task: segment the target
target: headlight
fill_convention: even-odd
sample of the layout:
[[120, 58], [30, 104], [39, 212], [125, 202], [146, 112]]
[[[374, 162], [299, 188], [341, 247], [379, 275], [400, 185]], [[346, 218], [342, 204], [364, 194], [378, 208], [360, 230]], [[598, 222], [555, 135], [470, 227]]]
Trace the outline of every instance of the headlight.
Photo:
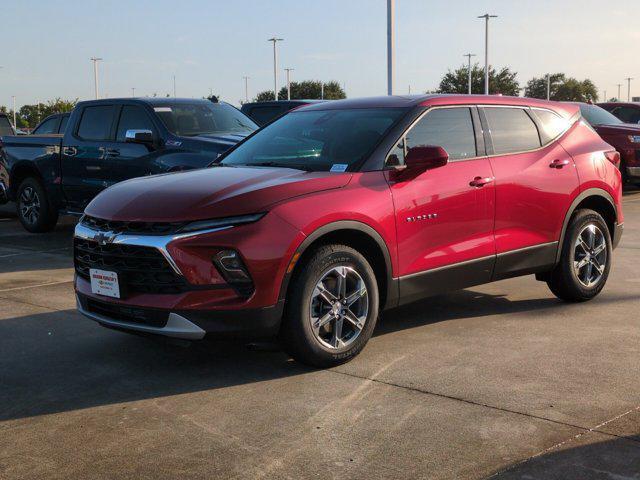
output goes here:
[[640, 143], [640, 135], [629, 135], [628, 138], [631, 143]]
[[213, 229], [228, 227], [251, 223], [255, 222], [262, 218], [267, 213], [259, 213], [232, 217], [227, 217], [216, 219], [197, 221], [189, 223], [180, 229], [179, 233]]

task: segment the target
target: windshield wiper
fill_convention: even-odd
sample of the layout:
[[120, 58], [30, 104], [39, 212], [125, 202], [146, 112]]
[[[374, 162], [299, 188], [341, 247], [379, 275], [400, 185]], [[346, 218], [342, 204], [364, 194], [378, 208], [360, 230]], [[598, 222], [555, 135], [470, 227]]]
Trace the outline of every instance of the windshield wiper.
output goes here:
[[256, 163], [246, 164], [246, 166], [267, 167], [271, 167], [288, 168], [301, 170], [306, 171], [314, 171], [310, 166], [302, 164], [288, 164], [280, 163], [272, 161], [267, 161], [263, 162]]

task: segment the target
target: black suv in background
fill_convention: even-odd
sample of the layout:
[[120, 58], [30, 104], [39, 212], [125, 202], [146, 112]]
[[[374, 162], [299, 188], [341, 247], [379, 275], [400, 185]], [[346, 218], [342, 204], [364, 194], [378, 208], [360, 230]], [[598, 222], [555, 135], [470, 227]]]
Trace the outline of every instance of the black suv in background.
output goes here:
[[247, 103], [242, 105], [241, 110], [244, 114], [250, 117], [254, 122], [260, 126], [264, 125], [294, 108], [304, 105], [321, 102], [325, 100], [285, 100], [281, 101], [271, 101]]
[[[258, 128], [256, 124], [234, 107], [225, 103], [206, 100], [163, 98], [105, 99], [78, 103], [70, 116], [63, 135], [0, 136], [0, 193], [0, 203], [15, 199], [17, 206], [17, 214], [25, 229], [31, 232], [46, 232], [54, 227], [60, 213], [81, 214], [88, 203], [100, 192], [111, 185], [131, 178], [182, 170], [206, 167], [221, 154]], [[56, 120], [59, 131], [62, 118]]]

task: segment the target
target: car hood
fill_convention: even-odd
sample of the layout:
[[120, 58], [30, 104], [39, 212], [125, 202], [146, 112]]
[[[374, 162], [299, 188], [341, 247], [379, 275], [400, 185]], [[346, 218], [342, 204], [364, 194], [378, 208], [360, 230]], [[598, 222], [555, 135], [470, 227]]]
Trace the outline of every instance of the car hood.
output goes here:
[[598, 125], [593, 128], [599, 133], [597, 134], [621, 134], [636, 135], [640, 134], [640, 125], [634, 124], [613, 124], [611, 125]]
[[352, 176], [348, 173], [308, 172], [285, 168], [239, 167], [214, 167], [184, 172], [137, 178], [119, 183], [101, 193], [87, 206], [85, 213], [103, 219], [120, 221], [170, 222], [199, 220], [263, 212], [274, 204], [294, 197], [330, 189], [340, 188], [348, 184]]

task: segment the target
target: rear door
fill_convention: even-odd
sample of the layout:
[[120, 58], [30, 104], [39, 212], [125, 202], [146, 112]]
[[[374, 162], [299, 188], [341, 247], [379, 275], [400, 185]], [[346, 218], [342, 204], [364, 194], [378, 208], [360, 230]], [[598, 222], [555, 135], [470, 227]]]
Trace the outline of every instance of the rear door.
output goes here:
[[476, 107], [455, 107], [433, 108], [421, 117], [408, 131], [388, 157], [387, 164], [403, 163], [406, 152], [413, 147], [423, 145], [435, 145], [443, 147], [449, 155], [449, 163], [442, 167], [426, 171], [414, 178], [394, 181], [392, 171], [387, 171], [395, 209], [401, 298], [406, 302], [431, 294], [490, 281], [495, 257], [493, 228], [494, 222], [494, 192], [492, 167], [485, 155], [482, 134]]
[[486, 130], [490, 132], [490, 141], [487, 147], [495, 180], [496, 209], [495, 214], [495, 238], [498, 257], [496, 265], [496, 278], [506, 277], [537, 269], [554, 263], [559, 237], [566, 212], [579, 190], [579, 180], [573, 159], [562, 147], [556, 139], [568, 128], [568, 122], [549, 110], [534, 110], [524, 107], [484, 106], [480, 111]]
[[[120, 111], [116, 132], [115, 143], [112, 148], [110, 155], [110, 162], [112, 174], [110, 181], [116, 183], [128, 179], [156, 173], [154, 169], [153, 161], [158, 143], [158, 132], [150, 116], [141, 105], [123, 105]], [[126, 142], [126, 130], [151, 130], [157, 146]]]
[[64, 137], [61, 155], [62, 163], [62, 184], [64, 193], [71, 207], [81, 209], [102, 190], [111, 184], [111, 172], [109, 166], [109, 150], [112, 146], [115, 127], [116, 105], [102, 103], [83, 107], [78, 124], [74, 131]]

